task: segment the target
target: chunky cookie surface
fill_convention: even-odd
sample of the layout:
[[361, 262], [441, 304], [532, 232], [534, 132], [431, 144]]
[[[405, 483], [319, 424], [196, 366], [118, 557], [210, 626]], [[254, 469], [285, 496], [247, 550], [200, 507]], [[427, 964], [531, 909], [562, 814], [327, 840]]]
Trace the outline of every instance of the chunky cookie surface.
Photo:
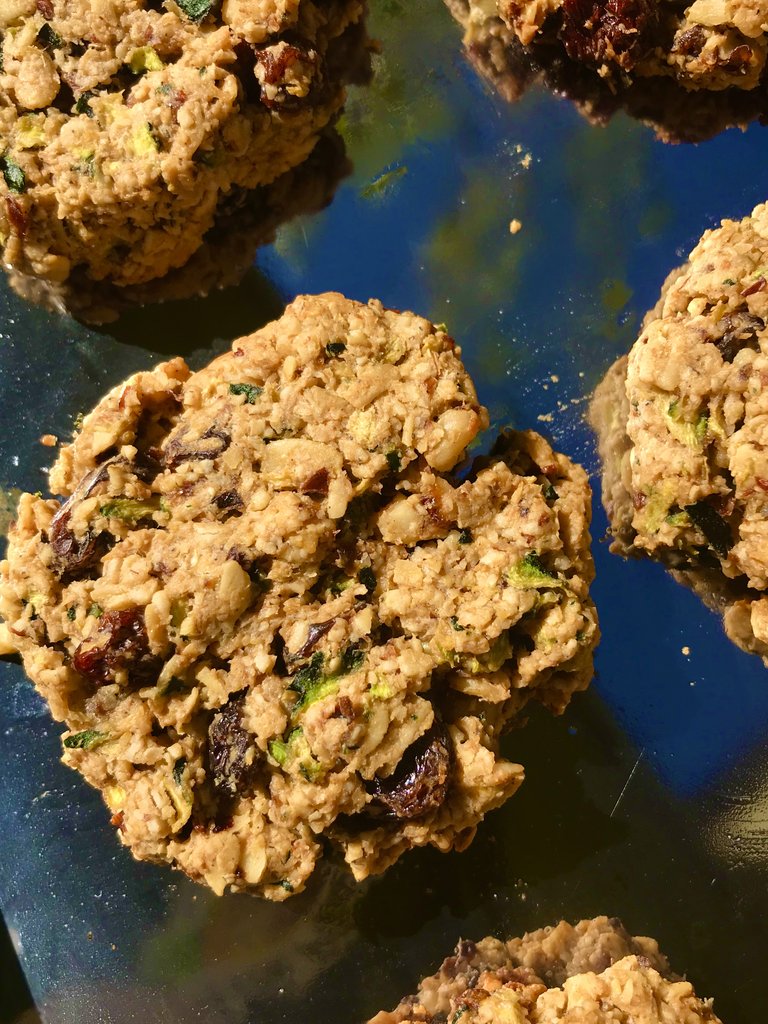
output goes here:
[[487, 420], [452, 339], [424, 319], [331, 295], [298, 298], [282, 316], [194, 375], [180, 359], [131, 378], [98, 405], [51, 472], [51, 487], [65, 502], [23, 495], [2, 572], [1, 604], [7, 634], [56, 718], [67, 722], [64, 759], [103, 792], [121, 838], [139, 858], [171, 861], [216, 890], [247, 888], [278, 900], [302, 888], [328, 836], [341, 849], [357, 879], [384, 869], [412, 846], [465, 847], [486, 812], [504, 802], [522, 782], [523, 769], [499, 755], [499, 739], [531, 698], [558, 712], [589, 682], [598, 627], [587, 589], [593, 573], [588, 532], [590, 493], [585, 473], [533, 433], [503, 433], [490, 454], [452, 473]]
[[0, 7], [0, 139], [0, 249], [7, 268], [60, 285], [73, 274], [122, 286], [146, 282], [186, 263], [213, 224], [219, 201], [234, 189], [252, 189], [269, 184], [308, 157], [318, 137], [342, 107], [345, 81], [356, 73], [351, 44], [361, 36], [362, 0], [266, 0], [262, 3], [202, 0], [105, 0], [9, 0]]
[[767, 106], [764, 90], [743, 88], [733, 82], [719, 89], [691, 88], [687, 82], [671, 74], [606, 75], [597, 73], [591, 64], [571, 59], [562, 45], [546, 37], [525, 46], [511, 26], [504, 22], [495, 3], [486, 4], [471, 0], [445, 0], [447, 6], [464, 31], [463, 42], [468, 60], [505, 100], [516, 103], [532, 86], [540, 85], [573, 102], [581, 114], [593, 124], [605, 124], [620, 110], [650, 127], [659, 139], [668, 142], [696, 142], [705, 140], [732, 126], [746, 127], [752, 120], [765, 115]]
[[720, 227], [706, 233], [690, 255], [688, 263], [667, 279], [658, 306], [647, 315], [642, 334], [627, 357], [610, 371], [593, 399], [592, 418], [600, 439], [604, 468], [603, 494], [617, 550], [625, 554], [646, 554], [662, 560], [722, 612], [729, 637], [746, 649], [768, 656], [768, 559], [768, 472], [765, 382], [768, 371], [768, 207], [762, 205], [743, 221], [723, 221]]
[[505, 942], [489, 937], [479, 942], [462, 941], [436, 974], [423, 980], [416, 994], [403, 1000], [393, 1012], [379, 1012], [368, 1024], [525, 1024], [719, 1024], [709, 1002], [697, 998], [690, 983], [674, 978], [654, 939], [630, 936], [618, 920], [601, 917], [572, 926], [565, 922]]
[[[746, 0], [696, 0], [691, 4], [676, 5], [652, 0], [497, 0], [496, 11], [524, 45], [552, 46], [561, 50], [568, 58], [618, 82], [629, 77], [645, 78], [657, 76], [674, 78], [687, 89], [723, 90], [733, 86], [747, 90], [757, 87], [763, 81], [766, 60], [768, 15], [764, 5]], [[487, 10], [489, 4], [478, 2], [472, 5], [480, 12]]]

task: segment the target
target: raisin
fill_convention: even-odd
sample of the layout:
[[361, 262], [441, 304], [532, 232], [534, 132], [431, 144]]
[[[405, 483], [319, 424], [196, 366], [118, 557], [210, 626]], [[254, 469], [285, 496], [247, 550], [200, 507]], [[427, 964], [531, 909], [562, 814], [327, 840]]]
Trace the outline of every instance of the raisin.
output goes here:
[[229, 446], [231, 442], [231, 436], [215, 424], [210, 427], [195, 441], [186, 441], [186, 430], [171, 438], [164, 450], [163, 457], [165, 468], [172, 470], [185, 462], [209, 459], [214, 459], [223, 453]]
[[706, 35], [701, 25], [697, 25], [682, 31], [676, 39], [673, 47], [673, 51], [684, 56], [697, 56], [703, 48], [706, 41]]
[[329, 487], [329, 474], [327, 469], [323, 468], [313, 473], [306, 481], [305, 479], [300, 488], [301, 493], [313, 495], [327, 495]]
[[11, 225], [22, 239], [25, 236], [28, 224], [27, 214], [21, 204], [13, 198], [9, 196], [6, 199], [6, 207], [8, 219]]
[[223, 511], [240, 511], [243, 507], [243, 501], [237, 491], [233, 490], [228, 490], [217, 495], [213, 500], [213, 502], [217, 508]]
[[758, 352], [760, 347], [757, 334], [765, 329], [765, 323], [761, 318], [745, 312], [736, 312], [724, 315], [717, 325], [717, 336], [712, 340], [720, 352], [724, 361], [731, 363], [739, 351], [744, 348], [750, 348]]
[[761, 275], [750, 285], [741, 292], [742, 297], [747, 297], [765, 290], [768, 283], [765, 277]]
[[724, 60], [718, 62], [718, 64], [731, 74], [741, 74], [746, 71], [753, 57], [753, 50], [748, 44], [741, 44], [733, 49]]
[[650, 49], [657, 20], [657, 5], [648, 0], [563, 0], [563, 20], [559, 35], [570, 58], [583, 62], [593, 64], [614, 63], [627, 72]]
[[113, 683], [136, 688], [155, 684], [162, 666], [162, 659], [151, 653], [142, 610], [136, 607], [117, 611], [104, 613], [101, 617], [96, 635], [81, 643], [75, 652], [73, 659], [74, 668], [97, 687]]
[[59, 508], [52, 519], [49, 532], [49, 542], [54, 554], [51, 570], [58, 578], [81, 573], [92, 567], [105, 552], [107, 537], [96, 536], [88, 529], [82, 537], [78, 538], [69, 526], [72, 513], [76, 505], [90, 495], [98, 485], [108, 477], [109, 462], [97, 467], [84, 476], [71, 495]]
[[701, 531], [709, 544], [720, 557], [726, 558], [734, 542], [729, 524], [705, 499], [684, 508], [691, 520]]
[[62, 506], [51, 521], [49, 540], [54, 556], [50, 569], [59, 580], [66, 576], [75, 576], [84, 573], [95, 565], [106, 552], [107, 546], [107, 535], [95, 535], [88, 529], [83, 536], [78, 538], [69, 525], [72, 510]]
[[392, 775], [382, 779], [375, 777], [369, 785], [369, 790], [377, 801], [385, 805], [390, 813], [400, 819], [417, 818], [437, 809], [445, 800], [451, 768], [451, 754], [450, 739], [444, 725], [436, 719], [431, 728], [405, 751], [401, 760]]
[[242, 727], [242, 718], [245, 695], [241, 693], [233, 696], [213, 718], [208, 731], [208, 769], [214, 787], [221, 793], [233, 796], [239, 791], [247, 780], [251, 767], [247, 762], [247, 753], [252, 741], [250, 734]]
[[305, 643], [302, 646], [292, 657], [294, 659], [304, 658], [310, 653], [320, 640], [324, 636], [332, 629], [336, 618], [323, 622], [310, 625]]

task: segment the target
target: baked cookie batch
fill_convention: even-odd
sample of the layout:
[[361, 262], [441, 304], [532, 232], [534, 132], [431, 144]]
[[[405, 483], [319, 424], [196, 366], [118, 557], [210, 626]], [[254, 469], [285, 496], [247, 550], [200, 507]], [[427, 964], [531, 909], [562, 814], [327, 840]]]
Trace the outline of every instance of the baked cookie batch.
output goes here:
[[[303, 889], [327, 842], [338, 849], [358, 881], [383, 870], [414, 846], [464, 850], [485, 815], [515, 794], [525, 769], [507, 757], [531, 700], [558, 714], [590, 683], [599, 631], [589, 588], [594, 573], [589, 536], [591, 493], [586, 473], [535, 432], [503, 430], [479, 455], [473, 449], [490, 422], [447, 329], [415, 315], [330, 294], [298, 297], [281, 316], [194, 374], [180, 357], [135, 375], [111, 391], [85, 419], [50, 471], [52, 498], [23, 494], [0, 573], [0, 653], [16, 653], [64, 731], [64, 760], [101, 791], [117, 834], [137, 858], [170, 863], [220, 894], [229, 888], [281, 901]], [[130, 306], [232, 281], [286, 217], [325, 205], [348, 165], [334, 126], [349, 82], [365, 77], [369, 50], [362, 0], [5, 0], [0, 7], [0, 252], [18, 292], [97, 321]], [[684, 266], [671, 274], [632, 351], [610, 369], [591, 402], [615, 552], [656, 558], [722, 613], [729, 638], [768, 661], [768, 399], [768, 206], [706, 233]], [[537, 79], [575, 97], [585, 115], [600, 122], [622, 105], [669, 139], [698, 138], [757, 115], [765, 82], [767, 14], [757, 2], [698, 0], [686, 7], [641, 0], [445, 1], [463, 27], [469, 59], [511, 100]], [[597, 918], [508, 940], [464, 941], [419, 990], [370, 1024], [718, 1024], [713, 1008], [673, 973], [652, 939], [631, 937], [616, 919]]]

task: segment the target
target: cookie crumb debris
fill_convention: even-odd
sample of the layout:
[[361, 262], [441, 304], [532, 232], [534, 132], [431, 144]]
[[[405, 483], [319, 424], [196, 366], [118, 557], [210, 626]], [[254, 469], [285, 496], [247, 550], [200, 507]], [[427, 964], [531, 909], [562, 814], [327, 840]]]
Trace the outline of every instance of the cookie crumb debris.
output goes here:
[[45, 434], [40, 437], [40, 442], [42, 446], [49, 447], [54, 447], [58, 444], [58, 439], [55, 435], [51, 434]]
[[453, 474], [488, 418], [449, 334], [420, 317], [328, 295], [299, 297], [276, 322], [243, 339], [197, 374], [177, 358], [119, 384], [85, 419], [73, 442], [61, 449], [49, 480], [60, 501], [24, 494], [0, 574], [0, 610], [30, 675], [57, 720], [66, 722], [63, 759], [102, 792], [118, 837], [140, 859], [170, 862], [219, 893], [228, 888], [282, 901], [303, 889], [327, 840], [339, 847], [357, 880], [384, 870], [410, 848], [431, 844], [444, 851], [467, 847], [484, 815], [510, 798], [523, 781], [523, 767], [499, 754], [499, 737], [518, 722], [531, 699], [558, 713], [590, 682], [598, 626], [588, 591], [594, 570], [589, 546], [590, 490], [585, 472], [532, 432], [503, 431], [489, 452]]
[[690, 647], [684, 645], [681, 649], [681, 653], [686, 657], [690, 655], [691, 651]]
[[509, 230], [512, 235], [516, 235], [521, 231], [522, 227], [522, 222], [518, 219], [512, 219], [509, 225]]

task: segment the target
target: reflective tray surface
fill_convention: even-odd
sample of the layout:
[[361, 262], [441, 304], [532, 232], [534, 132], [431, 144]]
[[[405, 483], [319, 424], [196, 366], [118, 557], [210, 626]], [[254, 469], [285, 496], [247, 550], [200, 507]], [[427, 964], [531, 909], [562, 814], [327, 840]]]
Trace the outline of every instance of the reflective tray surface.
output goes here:
[[7, 527], [17, 488], [43, 491], [51, 452], [38, 443], [42, 433], [68, 438], [74, 418], [122, 378], [173, 352], [200, 366], [232, 339], [275, 317], [295, 294], [332, 289], [444, 321], [459, 342], [493, 422], [538, 428], [591, 470], [596, 488], [593, 534], [597, 573], [594, 591], [603, 630], [594, 685], [559, 720], [534, 712], [527, 728], [506, 738], [506, 751], [527, 766], [521, 793], [489, 817], [466, 854], [411, 853], [384, 876], [356, 885], [335, 856], [326, 855], [306, 893], [277, 906], [242, 896], [216, 897], [170, 870], [136, 862], [115, 840], [99, 795], [59, 762], [59, 732], [17, 664], [0, 661], [0, 903], [42, 1018], [50, 1024], [168, 1022], [357, 1024], [395, 1003], [463, 937], [514, 934], [549, 923], [603, 913], [619, 915], [633, 933], [650, 934], [714, 1004], [725, 1024], [753, 1024], [768, 1017], [764, 978], [768, 890], [768, 669], [726, 641], [717, 617], [655, 565], [624, 562], [608, 553], [593, 438], [583, 419], [590, 392], [615, 358], [629, 348], [667, 273], [720, 217], [744, 215], [765, 198], [768, 129], [729, 130], [700, 146], [661, 144], [650, 129], [620, 113], [605, 127], [591, 126], [570, 103], [535, 87], [516, 105], [508, 104], [477, 76], [461, 50], [461, 32], [441, 0], [372, 0], [369, 28], [382, 45], [371, 86], [353, 89], [340, 128], [354, 167], [325, 211], [284, 226], [240, 284], [210, 297], [139, 309], [98, 330], [28, 305], [0, 284], [0, 512]]

